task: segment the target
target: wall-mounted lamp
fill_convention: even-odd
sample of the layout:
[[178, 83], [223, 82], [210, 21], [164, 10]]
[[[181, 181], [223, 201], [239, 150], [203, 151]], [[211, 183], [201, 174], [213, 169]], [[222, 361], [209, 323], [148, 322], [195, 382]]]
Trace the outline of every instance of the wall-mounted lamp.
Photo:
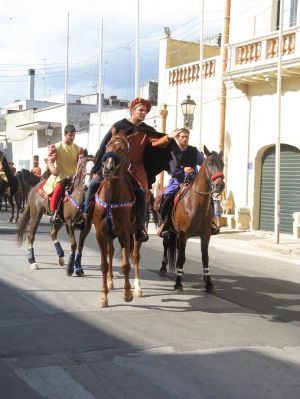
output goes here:
[[192, 129], [193, 127], [194, 112], [196, 104], [194, 100], [191, 99], [189, 95], [187, 95], [187, 97], [181, 104], [182, 111], [184, 118], [184, 127], [188, 129]]
[[51, 124], [49, 122], [48, 125], [46, 129], [45, 128], [45, 133], [47, 140], [47, 145], [51, 144], [50, 143], [50, 138], [52, 137], [54, 130]]

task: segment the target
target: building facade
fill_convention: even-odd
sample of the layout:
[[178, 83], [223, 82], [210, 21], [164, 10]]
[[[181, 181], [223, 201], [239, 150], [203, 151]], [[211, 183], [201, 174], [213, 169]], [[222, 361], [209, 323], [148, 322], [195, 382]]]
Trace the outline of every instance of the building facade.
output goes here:
[[[167, 129], [183, 126], [183, 116], [181, 110], [181, 104], [188, 95], [194, 100], [196, 104], [190, 142], [200, 148], [205, 144], [211, 151], [220, 149], [221, 115], [220, 103], [222, 83], [225, 83], [226, 102], [224, 152], [226, 182], [225, 199], [231, 203], [236, 227], [274, 231], [275, 175], [275, 146], [278, 139], [278, 100], [277, 89], [279, 6], [278, 0], [266, 0], [262, 2], [249, 1], [242, 4], [237, 0], [231, 0], [230, 25], [227, 48], [228, 52], [226, 71], [222, 73], [223, 54], [220, 49], [204, 45], [202, 67], [199, 60], [199, 43], [176, 41], [169, 36], [161, 39], [159, 79], [159, 104], [167, 104], [168, 112]], [[300, 114], [297, 110], [297, 105], [300, 99], [300, 38], [298, 30], [300, 19], [296, 0], [286, 0], [283, 15], [282, 91], [280, 96], [281, 116], [280, 142], [281, 146], [280, 190], [280, 228], [282, 232], [291, 233], [299, 231], [297, 219], [300, 211], [300, 142], [298, 130]]]

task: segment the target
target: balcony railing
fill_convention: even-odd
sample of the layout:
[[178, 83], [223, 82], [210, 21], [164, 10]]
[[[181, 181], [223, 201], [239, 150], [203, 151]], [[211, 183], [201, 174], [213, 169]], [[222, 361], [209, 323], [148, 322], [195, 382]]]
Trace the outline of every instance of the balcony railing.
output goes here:
[[[269, 59], [277, 57], [278, 53], [278, 36], [258, 41], [235, 47], [235, 65], [239, 65], [248, 64], [259, 61], [263, 59]], [[295, 45], [296, 33], [292, 32], [283, 36], [283, 55], [291, 54], [295, 52]], [[264, 54], [261, 53], [264, 49]]]
[[[192, 64], [176, 68], [169, 71], [169, 86], [175, 86], [192, 82], [199, 80], [200, 70], [200, 63]], [[215, 59], [210, 59], [203, 62], [203, 75], [202, 73], [203, 78], [210, 78], [215, 76], [215, 71], [216, 63]]]
[[[273, 68], [277, 60], [276, 59], [278, 55], [278, 32], [276, 32], [257, 39], [232, 45], [229, 46], [229, 60], [227, 66], [227, 72], [242, 74], [247, 73], [252, 70], [254, 74], [254, 69], [266, 69]], [[284, 32], [283, 39], [282, 48], [283, 62], [289, 63], [291, 61], [299, 67], [300, 59], [299, 32], [294, 28]], [[297, 61], [299, 58], [299, 64]]]

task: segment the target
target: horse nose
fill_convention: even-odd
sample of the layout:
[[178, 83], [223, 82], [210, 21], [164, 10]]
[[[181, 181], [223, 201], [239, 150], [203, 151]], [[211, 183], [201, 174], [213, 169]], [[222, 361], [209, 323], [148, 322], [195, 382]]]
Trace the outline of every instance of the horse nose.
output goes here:
[[221, 183], [217, 183], [217, 185], [216, 186], [218, 191], [220, 191], [224, 190], [225, 186], [225, 183], [222, 181]]

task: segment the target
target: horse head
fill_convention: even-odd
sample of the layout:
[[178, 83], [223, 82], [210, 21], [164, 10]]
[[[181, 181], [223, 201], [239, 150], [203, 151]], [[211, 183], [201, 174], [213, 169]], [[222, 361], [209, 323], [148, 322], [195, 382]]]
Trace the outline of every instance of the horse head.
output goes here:
[[[129, 149], [129, 144], [124, 130], [117, 131], [116, 128], [111, 128], [112, 136], [106, 147], [106, 151], [102, 159], [102, 176], [108, 179], [111, 179], [118, 174], [123, 173], [125, 167], [127, 156]], [[122, 164], [123, 168], [120, 168]]]
[[210, 181], [211, 187], [211, 193], [221, 193], [225, 187], [223, 170], [224, 168], [223, 156], [223, 152], [218, 153], [214, 151], [210, 152], [205, 145], [204, 148], [204, 152], [206, 156], [204, 163], [206, 171]]
[[77, 186], [78, 188], [83, 190], [88, 187], [89, 184], [91, 179], [91, 172], [94, 165], [94, 161], [91, 157], [86, 154], [80, 156], [76, 173], [74, 177], [74, 187]]

